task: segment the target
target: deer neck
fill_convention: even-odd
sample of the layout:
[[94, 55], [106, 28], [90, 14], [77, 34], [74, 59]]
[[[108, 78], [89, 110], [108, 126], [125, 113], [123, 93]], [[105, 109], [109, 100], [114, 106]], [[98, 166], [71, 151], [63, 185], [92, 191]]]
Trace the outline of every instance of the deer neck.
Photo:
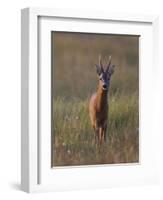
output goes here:
[[105, 109], [106, 109], [106, 107], [108, 104], [108, 99], [107, 101], [108, 97], [108, 90], [103, 90], [102, 86], [99, 84], [97, 91], [97, 108], [99, 111]]

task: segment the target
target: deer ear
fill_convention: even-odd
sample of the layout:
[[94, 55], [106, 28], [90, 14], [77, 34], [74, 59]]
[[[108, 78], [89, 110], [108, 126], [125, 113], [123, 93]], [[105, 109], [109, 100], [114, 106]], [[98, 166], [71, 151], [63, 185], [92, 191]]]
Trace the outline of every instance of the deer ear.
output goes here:
[[110, 66], [109, 70], [109, 74], [112, 75], [114, 73], [115, 65], [111, 65], [113, 66]]
[[96, 64], [95, 65], [96, 71], [99, 76], [102, 72], [102, 70], [100, 66]]

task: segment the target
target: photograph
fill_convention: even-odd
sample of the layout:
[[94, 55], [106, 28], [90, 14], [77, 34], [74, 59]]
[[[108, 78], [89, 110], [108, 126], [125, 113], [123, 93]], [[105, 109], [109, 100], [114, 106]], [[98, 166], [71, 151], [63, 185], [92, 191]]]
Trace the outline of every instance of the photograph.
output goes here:
[[51, 167], [59, 167], [82, 166], [112, 164], [135, 164], [139, 163], [139, 154], [140, 150], [139, 141], [139, 53], [139, 35], [125, 35], [97, 33], [63, 32], [57, 31], [52, 31], [51, 34]]

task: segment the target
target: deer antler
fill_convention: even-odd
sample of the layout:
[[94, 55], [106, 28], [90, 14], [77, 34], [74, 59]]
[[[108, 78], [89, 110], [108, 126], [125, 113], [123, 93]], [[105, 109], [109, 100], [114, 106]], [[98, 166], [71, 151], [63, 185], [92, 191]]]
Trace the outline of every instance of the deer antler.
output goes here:
[[99, 56], [99, 67], [100, 65], [102, 72], [103, 70], [103, 66], [101, 57], [101, 53]]
[[108, 71], [111, 65], [111, 56], [110, 54], [107, 67], [106, 71]]

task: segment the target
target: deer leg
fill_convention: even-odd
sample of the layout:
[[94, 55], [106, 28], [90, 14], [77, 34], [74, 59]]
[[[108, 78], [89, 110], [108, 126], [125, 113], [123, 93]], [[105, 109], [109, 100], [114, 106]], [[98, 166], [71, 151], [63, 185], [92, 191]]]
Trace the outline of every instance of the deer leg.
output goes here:
[[93, 125], [94, 135], [94, 143], [96, 143], [96, 129], [95, 125]]
[[106, 123], [104, 127], [104, 132], [103, 136], [104, 138], [103, 137], [105, 144], [107, 139], [106, 137], [107, 125]]
[[101, 127], [101, 144], [106, 142], [106, 126], [102, 126], [104, 127]]
[[99, 128], [100, 127], [96, 126], [95, 131], [95, 143], [97, 144], [99, 141]]
[[99, 144], [101, 145], [103, 141], [103, 127], [100, 127], [99, 132]]

